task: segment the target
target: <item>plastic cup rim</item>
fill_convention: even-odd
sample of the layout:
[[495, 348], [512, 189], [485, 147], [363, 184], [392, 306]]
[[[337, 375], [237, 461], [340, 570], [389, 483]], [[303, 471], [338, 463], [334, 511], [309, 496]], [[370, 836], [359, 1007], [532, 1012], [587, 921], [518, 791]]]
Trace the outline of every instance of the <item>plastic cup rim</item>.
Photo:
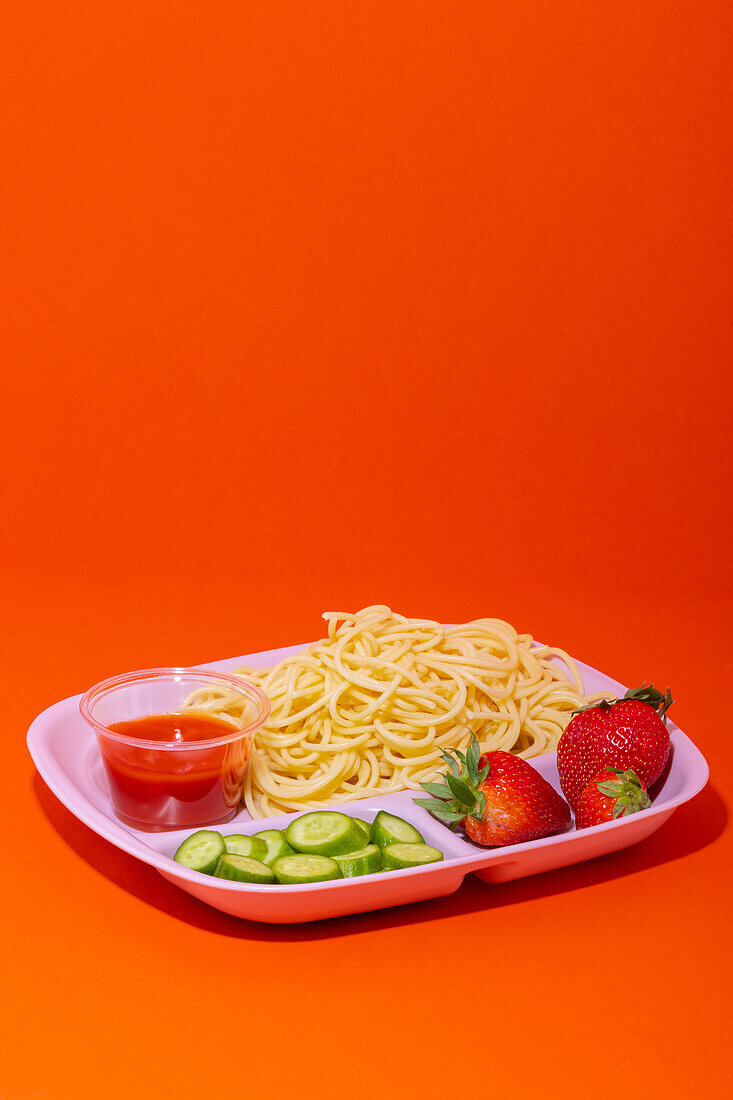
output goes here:
[[[79, 708], [81, 715], [97, 734], [130, 746], [159, 750], [190, 751], [194, 749], [205, 749], [227, 744], [254, 733], [268, 717], [271, 705], [268, 695], [258, 686], [240, 677], [231, 674], [196, 668], [169, 667], [138, 670], [105, 679], [92, 686], [80, 699]], [[165, 679], [187, 679], [223, 683], [238, 691], [257, 706], [257, 714], [252, 722], [225, 735], [193, 741], [159, 741], [134, 737], [110, 729], [94, 718], [91, 708], [98, 699], [120, 687], [127, 685]]]

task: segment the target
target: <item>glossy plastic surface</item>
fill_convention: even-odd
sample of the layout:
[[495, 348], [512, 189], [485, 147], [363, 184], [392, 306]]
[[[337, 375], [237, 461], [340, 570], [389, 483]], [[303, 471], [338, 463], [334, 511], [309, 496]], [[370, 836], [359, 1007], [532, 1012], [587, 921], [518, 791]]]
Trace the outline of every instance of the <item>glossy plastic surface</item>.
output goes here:
[[[215, 908], [239, 917], [274, 923], [300, 922], [389, 907], [445, 895], [458, 889], [467, 873], [473, 872], [487, 882], [499, 883], [600, 856], [637, 843], [659, 828], [678, 806], [698, 794], [708, 779], [708, 767], [701, 753], [672, 720], [669, 724], [673, 748], [667, 771], [652, 791], [652, 807], [628, 817], [579, 832], [572, 827], [560, 835], [519, 845], [489, 850], [480, 848], [448, 830], [413, 802], [414, 792], [405, 792], [338, 805], [340, 810], [371, 821], [379, 809], [386, 809], [414, 823], [428, 842], [445, 852], [444, 862], [406, 870], [385, 872], [359, 878], [296, 886], [260, 886], [209, 878], [173, 863], [172, 854], [190, 829], [147, 834], [121, 823], [114, 815], [93, 733], [78, 713], [79, 696], [62, 701], [40, 714], [28, 732], [28, 746], [39, 773], [60, 800], [82, 821], [115, 845], [158, 869], [166, 879]], [[244, 664], [262, 668], [303, 647], [297, 646], [218, 662], [204, 667], [226, 672]], [[243, 810], [219, 831], [226, 833], [252, 833], [268, 827], [283, 828], [297, 813], [252, 822]], [[586, 691], [612, 690], [623, 694], [624, 688], [615, 681], [585, 665], [579, 664]], [[532, 764], [559, 790], [555, 753], [535, 758]]]
[[[108, 679], [91, 687], [79, 701], [79, 713], [94, 732], [106, 774], [110, 801], [119, 819], [142, 830], [188, 828], [233, 819], [241, 800], [242, 787], [256, 730], [269, 715], [270, 703], [265, 693], [257, 686], [220, 671], [174, 668], [137, 671]], [[162, 740], [148, 740], [144, 736], [119, 730], [117, 724], [158, 715], [178, 714], [186, 711], [188, 698], [194, 691], [225, 690], [241, 705], [243, 717], [230, 727], [223, 725], [209, 738]]]

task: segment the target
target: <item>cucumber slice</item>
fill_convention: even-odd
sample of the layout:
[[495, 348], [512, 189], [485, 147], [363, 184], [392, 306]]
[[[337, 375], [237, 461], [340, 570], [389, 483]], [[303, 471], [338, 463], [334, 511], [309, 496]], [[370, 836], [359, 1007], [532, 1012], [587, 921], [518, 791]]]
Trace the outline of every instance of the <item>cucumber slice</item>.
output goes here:
[[371, 832], [371, 842], [376, 844], [381, 848], [398, 843], [416, 844], [424, 843], [424, 838], [416, 828], [406, 821], [385, 811], [379, 811], [374, 820]]
[[264, 858], [267, 853], [267, 846], [265, 841], [256, 837], [242, 834], [233, 834], [224, 837], [225, 844], [227, 853], [235, 854], [248, 857], [261, 862], [265, 862]]
[[263, 841], [266, 847], [266, 852], [263, 856], [259, 857], [267, 866], [272, 866], [276, 860], [286, 855], [293, 854], [293, 850], [287, 842], [284, 833], [278, 830], [272, 829], [262, 831], [254, 834], [254, 837]]
[[364, 840], [363, 841], [364, 845], [368, 845], [370, 842], [371, 832], [371, 828], [369, 824], [361, 819], [353, 818], [354, 823], [360, 828], [363, 833]]
[[259, 860], [234, 853], [227, 853], [220, 858], [213, 876], [234, 881], [263, 884], [272, 883], [276, 880], [272, 870]]
[[331, 855], [346, 853], [359, 849], [364, 844], [362, 832], [351, 817], [336, 811], [311, 811], [292, 821], [286, 832], [286, 840], [295, 851], [308, 854]]
[[225, 843], [221, 834], [213, 830], [199, 830], [184, 840], [172, 858], [187, 868], [206, 874], [213, 874], [222, 855], [226, 853]]
[[385, 847], [382, 851], [383, 870], [401, 869], [419, 866], [444, 860], [443, 853], [436, 848], [423, 843], [396, 843]]
[[339, 866], [343, 877], [357, 877], [377, 872], [382, 868], [382, 854], [378, 846], [369, 844], [360, 850], [342, 855], [337, 855], [333, 857]]
[[318, 882], [341, 878], [342, 874], [337, 862], [329, 857], [317, 854], [305, 854], [298, 853], [282, 857], [276, 861], [272, 869], [277, 880], [282, 884], [301, 884]]

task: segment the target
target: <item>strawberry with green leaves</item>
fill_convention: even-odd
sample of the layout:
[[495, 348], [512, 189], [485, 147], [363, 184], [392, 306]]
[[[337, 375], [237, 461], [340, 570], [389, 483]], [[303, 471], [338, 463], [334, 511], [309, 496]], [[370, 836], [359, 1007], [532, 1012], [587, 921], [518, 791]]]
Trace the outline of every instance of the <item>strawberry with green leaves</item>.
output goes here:
[[525, 842], [556, 833], [564, 829], [570, 823], [570, 810], [566, 802], [542, 776], [525, 760], [508, 752], [497, 750], [482, 754], [474, 734], [466, 752], [442, 753], [449, 769], [439, 781], [420, 783], [424, 790], [433, 797], [413, 800], [447, 826], [462, 825], [469, 838], [483, 846], [500, 846]]
[[646, 786], [632, 769], [625, 770], [613, 767], [605, 767], [599, 771], [587, 785], [581, 794], [574, 808], [576, 829], [585, 828], [615, 820], [647, 808], [651, 805]]
[[558, 742], [557, 763], [562, 790], [574, 810], [578, 800], [590, 781], [605, 766], [634, 770], [648, 789], [661, 775], [668, 758], [671, 744], [666, 725], [666, 713], [673, 702], [669, 688], [664, 695], [651, 684], [627, 691], [624, 698], [590, 705], [575, 712]]

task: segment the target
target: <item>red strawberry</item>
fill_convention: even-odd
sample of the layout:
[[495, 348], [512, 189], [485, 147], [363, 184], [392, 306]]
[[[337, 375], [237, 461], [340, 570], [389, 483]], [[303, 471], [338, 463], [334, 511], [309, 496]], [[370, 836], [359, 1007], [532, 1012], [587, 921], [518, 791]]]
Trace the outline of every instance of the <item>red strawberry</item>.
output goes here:
[[574, 714], [559, 741], [557, 753], [557, 763], [562, 790], [573, 807], [589, 782], [605, 764], [624, 769], [633, 768], [648, 788], [662, 775], [670, 750], [670, 740], [666, 725], [666, 712], [673, 702], [668, 688], [665, 696], [651, 685], [646, 685], [629, 692], [620, 700], [604, 702], [584, 708]]
[[576, 825], [578, 829], [592, 826], [634, 813], [651, 805], [646, 786], [633, 771], [607, 766], [599, 771], [583, 790], [574, 808]]
[[559, 832], [570, 823], [570, 811], [568, 805], [546, 780], [526, 761], [508, 752], [499, 750], [480, 755], [480, 748], [473, 734], [467, 753], [443, 754], [450, 768], [440, 782], [420, 784], [434, 798], [413, 800], [447, 825], [462, 823], [468, 836], [477, 843], [486, 846], [500, 846], [532, 840]]

